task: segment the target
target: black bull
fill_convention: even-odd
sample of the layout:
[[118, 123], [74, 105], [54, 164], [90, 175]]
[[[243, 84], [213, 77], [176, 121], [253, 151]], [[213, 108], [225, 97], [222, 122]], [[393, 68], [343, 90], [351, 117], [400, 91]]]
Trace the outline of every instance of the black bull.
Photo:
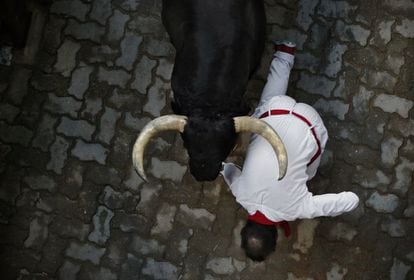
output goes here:
[[[158, 132], [165, 130], [179, 130], [182, 134], [184, 145], [188, 152], [190, 171], [198, 181], [208, 181], [216, 178], [221, 168], [221, 164], [231, 151], [235, 144], [238, 132], [247, 131], [257, 132], [269, 140], [264, 134], [258, 131], [256, 119], [256, 129], [247, 128], [238, 121], [236, 117], [246, 115], [250, 109], [243, 105], [243, 98], [249, 78], [259, 64], [264, 49], [266, 21], [263, 1], [257, 0], [164, 0], [162, 12], [163, 23], [176, 50], [176, 58], [171, 80], [174, 97], [172, 108], [176, 115], [166, 116], [151, 122], [148, 129], [144, 128], [134, 147], [133, 158], [140, 174], [145, 178], [142, 165], [143, 149], [151, 137]], [[277, 148], [272, 144], [279, 157], [285, 157], [284, 148]], [[145, 143], [138, 148], [138, 142]], [[263, 129], [264, 124], [258, 124]]]

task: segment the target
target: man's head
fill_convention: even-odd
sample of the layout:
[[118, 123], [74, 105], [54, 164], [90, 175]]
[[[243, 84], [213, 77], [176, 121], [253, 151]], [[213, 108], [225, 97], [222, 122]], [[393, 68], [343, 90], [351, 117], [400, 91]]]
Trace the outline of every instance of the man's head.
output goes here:
[[244, 250], [247, 256], [254, 261], [260, 262], [264, 260], [269, 254], [275, 251], [277, 238], [277, 228], [273, 225], [266, 225], [260, 224], [250, 220], [248, 220], [246, 224], [241, 231], [241, 237], [242, 239], [241, 246]]

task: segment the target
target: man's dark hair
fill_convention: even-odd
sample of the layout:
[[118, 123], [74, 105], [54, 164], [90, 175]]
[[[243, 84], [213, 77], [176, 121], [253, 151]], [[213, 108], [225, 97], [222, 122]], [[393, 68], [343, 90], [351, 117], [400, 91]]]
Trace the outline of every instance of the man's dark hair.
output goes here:
[[263, 225], [249, 220], [246, 224], [241, 231], [241, 246], [244, 250], [247, 256], [254, 261], [260, 262], [264, 260], [267, 256], [275, 250], [277, 238], [277, 228], [273, 225]]

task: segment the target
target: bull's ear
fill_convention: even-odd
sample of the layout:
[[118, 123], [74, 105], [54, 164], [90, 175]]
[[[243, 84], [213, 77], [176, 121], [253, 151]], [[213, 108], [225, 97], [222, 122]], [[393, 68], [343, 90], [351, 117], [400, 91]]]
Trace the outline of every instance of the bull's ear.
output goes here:
[[171, 107], [174, 113], [180, 115], [181, 115], [181, 111], [178, 105], [173, 101], [171, 103]]

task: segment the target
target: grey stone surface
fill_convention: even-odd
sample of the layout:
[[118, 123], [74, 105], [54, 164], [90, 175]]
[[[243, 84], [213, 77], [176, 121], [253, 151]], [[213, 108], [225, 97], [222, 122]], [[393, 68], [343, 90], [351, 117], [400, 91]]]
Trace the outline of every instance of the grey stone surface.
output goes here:
[[45, 175], [42, 175], [38, 176], [28, 176], [23, 178], [23, 180], [31, 189], [36, 190], [47, 190], [51, 192], [55, 190], [56, 186], [56, 185], [55, 181], [50, 177]]
[[134, 64], [137, 58], [138, 54], [138, 50], [143, 39], [142, 37], [135, 35], [135, 33], [131, 32], [127, 32], [124, 38], [121, 42], [121, 55], [116, 61], [116, 65], [122, 67], [123, 67], [128, 70], [132, 70]]
[[65, 29], [65, 34], [73, 36], [75, 39], [80, 40], [89, 40], [98, 43], [100, 43], [101, 38], [104, 34], [105, 33], [105, 29], [97, 24], [93, 22], [80, 23], [74, 20], [69, 20], [69, 21]]
[[313, 107], [318, 110], [325, 113], [329, 113], [341, 120], [345, 120], [345, 115], [348, 113], [349, 109], [349, 104], [346, 104], [339, 100], [327, 101], [323, 99], [319, 99], [314, 105], [313, 103]]
[[95, 130], [95, 127], [91, 124], [84, 120], [73, 120], [69, 118], [65, 117], [63, 117], [57, 127], [56, 131], [66, 136], [73, 137], [79, 137], [87, 141], [90, 141]]
[[390, 194], [382, 195], [377, 192], [374, 192], [369, 198], [366, 202], [366, 205], [370, 207], [374, 208], [374, 210], [380, 213], [391, 213], [397, 208], [399, 203], [399, 199], [396, 195], [392, 194]]
[[99, 248], [91, 244], [86, 243], [84, 244], [80, 244], [75, 242], [71, 242], [68, 248], [66, 249], [65, 254], [70, 257], [76, 260], [85, 261], [89, 261], [96, 265], [98, 265], [100, 262], [101, 257], [103, 256], [106, 250], [105, 248]]
[[144, 94], [147, 92], [147, 89], [150, 84], [152, 80], [152, 78], [151, 73], [156, 64], [156, 61], [150, 59], [146, 56], [143, 56], [137, 65], [136, 64], [134, 75], [136, 76], [131, 84], [131, 88], [137, 90], [139, 93]]
[[0, 120], [2, 120], [12, 123], [15, 118], [20, 112], [19, 108], [7, 103], [3, 103], [5, 104], [0, 104]]
[[406, 194], [412, 185], [413, 184], [412, 179], [412, 175], [414, 171], [414, 162], [402, 157], [401, 156], [401, 161], [395, 168], [395, 172], [396, 180], [392, 187], [393, 190], [401, 194]]
[[208, 211], [208, 210], [200, 208], [191, 208], [187, 205], [185, 204], [181, 204], [179, 208], [179, 211], [177, 215], [177, 220], [184, 224], [185, 224], [189, 226], [194, 226], [206, 229], [210, 229], [212, 224], [216, 218], [216, 216]]
[[167, 179], [172, 180], [176, 182], [180, 182], [182, 180], [183, 176], [187, 169], [187, 167], [183, 166], [176, 162], [172, 161], [162, 161], [154, 157], [154, 158], [151, 159], [151, 166], [149, 170], [152, 175], [157, 178], [162, 179]]
[[99, 81], [103, 81], [108, 83], [110, 85], [114, 85], [122, 87], [125, 87], [127, 82], [130, 78], [129, 74], [123, 70], [108, 70], [102, 67], [99, 68], [98, 77]]
[[384, 111], [390, 113], [398, 113], [401, 117], [406, 118], [408, 117], [408, 113], [412, 108], [414, 104], [414, 102], [410, 100], [396, 96], [385, 94], [379, 94], [374, 100], [374, 106], [381, 108]]
[[177, 210], [178, 209], [174, 206], [169, 205], [165, 203], [163, 204], [162, 204], [158, 212], [156, 217], [156, 221], [154, 226], [151, 230], [151, 234], [154, 235], [162, 235], [166, 237], [173, 227], [174, 219]]
[[66, 280], [75, 280], [77, 279], [77, 275], [80, 270], [80, 265], [74, 263], [69, 261], [65, 261], [65, 262], [59, 270], [58, 272], [59, 278], [59, 279]]
[[114, 215], [112, 211], [107, 208], [103, 206], [99, 206], [96, 213], [93, 218], [93, 221], [94, 229], [90, 234], [88, 238], [88, 240], [96, 243], [102, 245], [106, 243], [110, 236], [110, 222]]
[[66, 16], [73, 17], [81, 21], [85, 21], [87, 13], [88, 13], [90, 9], [89, 5], [85, 4], [80, 0], [62, 0], [58, 1], [54, 1], [50, 8], [51, 13], [61, 14]]
[[390, 236], [395, 237], [402, 237], [406, 235], [406, 231], [403, 223], [401, 220], [397, 220], [393, 218], [389, 217], [388, 216], [381, 224], [381, 230], [387, 232]]
[[300, 78], [297, 84], [298, 88], [302, 89], [310, 93], [315, 94], [321, 95], [325, 97], [330, 97], [332, 91], [335, 87], [335, 82], [330, 80], [323, 76], [320, 76], [310, 75], [304, 72], [305, 73], [301, 73]]
[[157, 117], [161, 115], [161, 111], [164, 107], [166, 104], [167, 86], [169, 85], [164, 84], [161, 79], [157, 79], [154, 84], [148, 91], [148, 100], [146, 104], [144, 104], [143, 109], [146, 112], [150, 113], [152, 116]]
[[76, 118], [79, 111], [82, 105], [82, 103], [71, 97], [63, 97], [57, 96], [53, 94], [49, 94], [44, 108], [48, 111], [52, 113], [61, 114], [68, 114], [71, 118]]
[[56, 71], [62, 74], [63, 76], [68, 77], [76, 65], [76, 57], [77, 53], [81, 47], [80, 44], [75, 42], [71, 40], [65, 40], [58, 50], [57, 62], [54, 66], [55, 70]]
[[121, 39], [124, 33], [125, 27], [126, 24], [129, 19], [128, 15], [123, 13], [118, 10], [114, 10], [113, 15], [110, 17], [109, 22], [109, 30], [106, 36], [107, 36], [108, 40], [116, 42], [117, 41]]
[[172, 264], [168, 262], [158, 262], [151, 258], [149, 258], [146, 263], [142, 269], [142, 273], [145, 275], [149, 275], [155, 279], [176, 279], [178, 276], [178, 271], [177, 267]]
[[71, 85], [68, 90], [68, 94], [72, 95], [78, 99], [83, 99], [85, 93], [89, 87], [90, 77], [91, 72], [92, 73], [93, 69], [92, 67], [86, 66], [80, 66], [79, 68], [75, 69], [75, 70], [72, 75]]
[[403, 262], [396, 258], [394, 258], [392, 267], [390, 273], [390, 280], [401, 280], [406, 279], [406, 276], [409, 271], [411, 268], [411, 266], [407, 265]]
[[51, 156], [50, 160], [47, 165], [47, 169], [49, 170], [53, 170], [55, 173], [60, 174], [62, 173], [62, 169], [64, 166], [66, 160], [69, 147], [69, 142], [65, 139], [61, 137], [57, 136], [55, 140], [50, 148]]
[[409, 38], [414, 38], [414, 20], [407, 19], [403, 19], [400, 24], [398, 24], [395, 28], [395, 30], [403, 36]]
[[81, 140], [77, 140], [75, 146], [71, 151], [72, 154], [81, 160], [86, 161], [95, 161], [101, 164], [105, 164], [107, 155], [108, 154], [108, 150], [99, 144], [97, 144], [87, 143]]
[[100, 120], [100, 128], [97, 137], [98, 140], [103, 142], [109, 145], [111, 141], [114, 136], [115, 132], [116, 124], [121, 115], [122, 114], [109, 107], [106, 107], [104, 112]]
[[108, 18], [112, 13], [112, 9], [111, 0], [102, 0], [100, 1], [93, 1], [92, 4], [92, 9], [89, 15], [89, 17], [99, 22], [100, 24], [105, 25]]

